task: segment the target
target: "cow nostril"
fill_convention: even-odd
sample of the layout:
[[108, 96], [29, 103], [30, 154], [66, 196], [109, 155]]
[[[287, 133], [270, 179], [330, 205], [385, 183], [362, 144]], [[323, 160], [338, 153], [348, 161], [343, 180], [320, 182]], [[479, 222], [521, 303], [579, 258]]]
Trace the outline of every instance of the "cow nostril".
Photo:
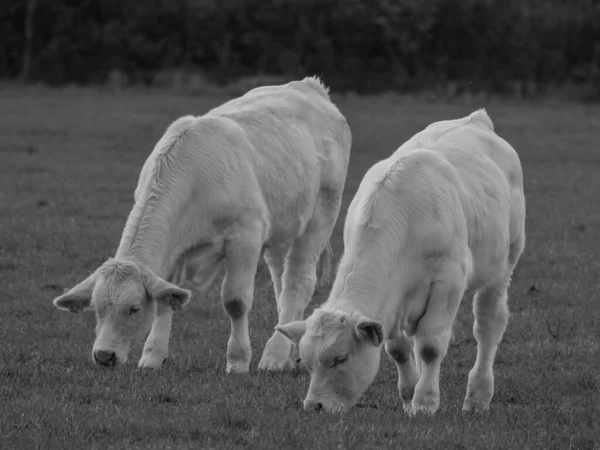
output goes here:
[[323, 409], [323, 404], [320, 402], [318, 402], [315, 406], [315, 411], [318, 412], [322, 411]]

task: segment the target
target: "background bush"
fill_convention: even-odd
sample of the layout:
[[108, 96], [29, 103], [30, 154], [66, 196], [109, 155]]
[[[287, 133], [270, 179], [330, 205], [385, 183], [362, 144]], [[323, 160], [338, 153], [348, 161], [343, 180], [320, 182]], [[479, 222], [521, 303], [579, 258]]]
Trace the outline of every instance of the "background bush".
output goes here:
[[[588, 83], [600, 88], [600, 0], [167, 0], [3, 0], [0, 5], [0, 76], [6, 78], [20, 77], [54, 84], [103, 82], [116, 70], [132, 82], [152, 84], [158, 72], [173, 69], [201, 72], [214, 80], [224, 83], [243, 76], [263, 74], [297, 77], [315, 73], [321, 75], [336, 89], [372, 92], [384, 89], [408, 90], [466, 83], [473, 89], [500, 91], [517, 82], [541, 85], [572, 83]], [[29, 46], [26, 32], [28, 12], [32, 23]]]

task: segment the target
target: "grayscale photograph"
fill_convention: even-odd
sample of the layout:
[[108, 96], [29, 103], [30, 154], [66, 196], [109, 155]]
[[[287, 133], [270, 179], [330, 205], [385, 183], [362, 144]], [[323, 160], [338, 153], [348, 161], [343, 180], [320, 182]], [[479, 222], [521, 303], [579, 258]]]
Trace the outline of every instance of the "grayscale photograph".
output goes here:
[[0, 9], [0, 450], [205, 449], [600, 450], [600, 0], [1, 0]]

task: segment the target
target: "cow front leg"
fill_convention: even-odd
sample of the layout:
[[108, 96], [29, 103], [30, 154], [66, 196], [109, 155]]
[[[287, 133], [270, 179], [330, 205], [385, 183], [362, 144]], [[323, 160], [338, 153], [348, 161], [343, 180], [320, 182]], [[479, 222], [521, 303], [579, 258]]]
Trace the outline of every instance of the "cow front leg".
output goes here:
[[416, 338], [416, 357], [421, 359], [421, 373], [415, 389], [409, 414], [414, 415], [420, 412], [428, 414], [434, 414], [439, 407], [440, 400], [439, 379], [441, 364], [446, 355], [450, 336], [450, 331], [437, 336], [421, 336]]
[[223, 281], [221, 295], [224, 309], [230, 319], [231, 329], [227, 347], [227, 372], [248, 372], [251, 358], [251, 348], [248, 327], [248, 315], [252, 306], [255, 276], [262, 245], [261, 232], [252, 232], [248, 230], [241, 230], [226, 242], [225, 259], [226, 274]]
[[159, 304], [157, 307], [157, 314], [155, 318], [149, 335], [145, 343], [142, 355], [138, 364], [138, 368], [159, 369], [163, 365], [168, 355], [168, 351], [172, 320], [172, 310], [171, 306]]
[[494, 384], [493, 365], [498, 346], [502, 338], [508, 322], [509, 314], [507, 299], [506, 286], [488, 288], [476, 293], [473, 304], [473, 311], [475, 318], [473, 329], [473, 333], [477, 341], [477, 355], [475, 364], [469, 374], [466, 394], [463, 405], [463, 412], [483, 412], [487, 411], [494, 392]]
[[393, 359], [396, 364], [398, 373], [398, 389], [400, 397], [403, 403], [404, 412], [409, 412], [411, 408], [411, 404], [414, 393], [415, 387], [419, 379], [419, 373], [416, 366], [416, 362], [413, 353], [414, 338], [403, 335], [399, 338], [386, 340], [385, 345], [386, 353]]
[[420, 372], [419, 379], [416, 385], [410, 411], [411, 416], [421, 412], [428, 414], [434, 414], [439, 407], [440, 399], [439, 380], [441, 364], [447, 353], [449, 343], [452, 333], [452, 328], [460, 302], [464, 293], [465, 285], [465, 279], [464, 272], [458, 268], [452, 268], [445, 273], [439, 275], [440, 280], [434, 283], [430, 292], [425, 313], [418, 323], [415, 338], [415, 357], [420, 359]]
[[[211, 248], [200, 247], [186, 254], [184, 260], [180, 261], [170, 279], [173, 284], [194, 291], [206, 292], [221, 268], [222, 263], [217, 252]], [[163, 304], [158, 304], [156, 316], [150, 333], [145, 343], [143, 352], [137, 367], [159, 369], [167, 359], [172, 321], [172, 308]]]

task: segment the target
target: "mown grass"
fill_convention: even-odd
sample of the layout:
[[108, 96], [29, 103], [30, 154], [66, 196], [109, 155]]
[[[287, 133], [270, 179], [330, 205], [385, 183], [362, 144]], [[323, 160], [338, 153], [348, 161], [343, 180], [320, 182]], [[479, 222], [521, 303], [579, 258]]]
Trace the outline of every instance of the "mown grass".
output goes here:
[[[345, 416], [312, 415], [300, 410], [309, 380], [306, 372], [267, 374], [257, 372], [256, 365], [277, 318], [271, 286], [265, 265], [260, 267], [251, 319], [251, 334], [254, 356], [250, 375], [224, 374], [229, 323], [215, 291], [209, 300], [197, 301], [175, 317], [169, 362], [158, 372], [141, 372], [135, 367], [141, 348], [136, 349], [127, 366], [118, 371], [99, 368], [90, 361], [94, 314], [69, 314], [56, 310], [50, 300], [87, 275], [115, 251], [143, 161], [169, 123], [181, 114], [200, 114], [225, 100], [133, 91], [118, 94], [83, 89], [55, 90], [18, 88], [0, 90], [0, 447], [14, 449], [47, 448], [250, 448], [269, 449], [300, 448], [591, 449], [600, 449], [600, 301], [599, 290], [600, 188], [600, 107], [565, 104], [525, 104], [490, 102], [487, 106], [498, 130], [520, 153], [524, 167], [527, 202], [527, 247], [514, 276], [510, 294], [511, 320], [495, 364], [496, 393], [488, 416], [464, 417], [460, 412], [468, 372], [475, 358], [475, 342], [471, 333], [471, 298], [463, 301], [455, 329], [456, 337], [443, 364], [441, 408], [433, 418], [405, 416], [397, 395], [395, 366], [384, 356], [379, 375], [358, 406]], [[341, 231], [347, 207], [366, 169], [432, 121], [462, 116], [483, 105], [422, 103], [399, 97], [385, 96], [368, 98], [334, 98], [353, 128], [354, 144], [343, 208], [333, 239], [337, 258], [342, 250]], [[311, 306], [323, 301], [328, 289], [319, 289]]]

